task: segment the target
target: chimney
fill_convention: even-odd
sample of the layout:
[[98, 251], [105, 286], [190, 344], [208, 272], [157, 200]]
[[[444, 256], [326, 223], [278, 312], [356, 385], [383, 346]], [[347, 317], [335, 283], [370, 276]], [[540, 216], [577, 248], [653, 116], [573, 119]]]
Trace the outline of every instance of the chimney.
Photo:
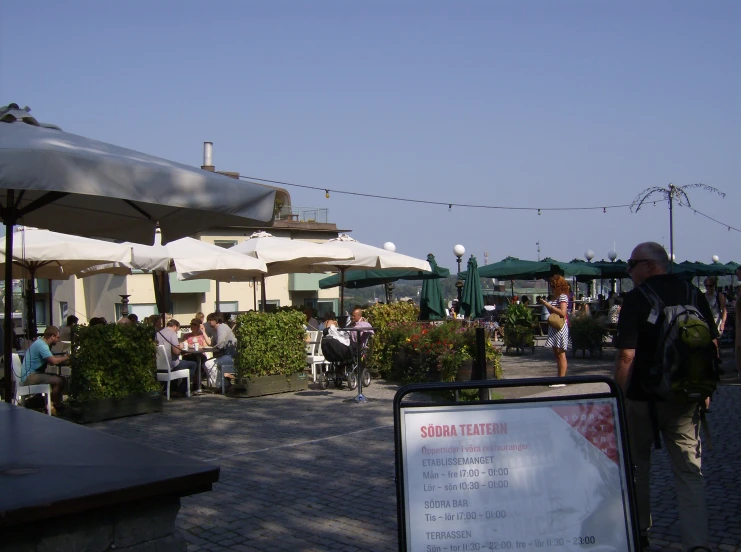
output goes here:
[[201, 169], [209, 171], [214, 172], [215, 168], [213, 164], [213, 142], [204, 142], [203, 155], [203, 164], [201, 167]]

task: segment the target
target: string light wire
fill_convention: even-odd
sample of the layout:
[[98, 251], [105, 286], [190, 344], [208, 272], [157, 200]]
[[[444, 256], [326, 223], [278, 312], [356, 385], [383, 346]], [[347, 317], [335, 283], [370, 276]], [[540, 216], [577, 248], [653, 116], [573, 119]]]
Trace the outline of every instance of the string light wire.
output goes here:
[[[447, 206], [449, 211], [455, 207], [502, 210], [533, 211], [539, 214], [543, 211], [571, 211], [602, 210], [605, 214], [608, 209], [633, 207], [635, 203], [602, 206], [540, 207], [507, 206], [495, 205], [453, 203], [445, 201], [436, 201], [407, 198], [341, 190], [274, 180], [249, 176], [239, 176], [240, 179], [267, 183], [276, 185], [294, 187], [325, 192], [325, 196], [329, 197], [330, 193], [402, 202], [432, 205]], [[692, 207], [688, 207], [695, 213], [733, 231], [741, 232], [741, 230], [703, 213]]]

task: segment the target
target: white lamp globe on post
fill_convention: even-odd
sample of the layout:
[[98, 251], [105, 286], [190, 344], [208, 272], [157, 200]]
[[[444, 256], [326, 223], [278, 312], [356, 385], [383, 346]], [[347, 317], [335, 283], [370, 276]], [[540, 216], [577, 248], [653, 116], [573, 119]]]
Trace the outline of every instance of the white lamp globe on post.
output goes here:
[[608, 252], [608, 257], [611, 262], [614, 262], [617, 258], [617, 254], [615, 251], [612, 251]]
[[392, 242], [388, 241], [383, 244], [383, 249], [388, 251], [391, 252], [395, 252], [396, 248], [395, 244]]
[[462, 298], [462, 291], [463, 283], [460, 277], [461, 267], [461, 260], [466, 251], [464, 245], [458, 244], [454, 246], [453, 250], [457, 260], [458, 274], [458, 279], [456, 283], [458, 302], [458, 307], [460, 310], [460, 305]]
[[[594, 258], [595, 254], [593, 250], [589, 249], [584, 254], [585, 259], [589, 263]], [[590, 297], [594, 296], [594, 292], [593, 287], [595, 285], [595, 281], [593, 279], [589, 284], [589, 293]]]
[[718, 255], [713, 255], [712, 257], [712, 261], [715, 265], [716, 264], [720, 262], [720, 259]]

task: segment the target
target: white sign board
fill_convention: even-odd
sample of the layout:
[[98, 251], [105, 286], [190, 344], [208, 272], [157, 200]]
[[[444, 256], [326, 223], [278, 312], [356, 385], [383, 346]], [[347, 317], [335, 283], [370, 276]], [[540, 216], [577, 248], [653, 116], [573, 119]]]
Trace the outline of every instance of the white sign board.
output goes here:
[[617, 418], [617, 400], [612, 397], [541, 402], [432, 407], [407, 407], [400, 410], [406, 549], [411, 552], [455, 552], [488, 550], [633, 551], [633, 541], [625, 458]]

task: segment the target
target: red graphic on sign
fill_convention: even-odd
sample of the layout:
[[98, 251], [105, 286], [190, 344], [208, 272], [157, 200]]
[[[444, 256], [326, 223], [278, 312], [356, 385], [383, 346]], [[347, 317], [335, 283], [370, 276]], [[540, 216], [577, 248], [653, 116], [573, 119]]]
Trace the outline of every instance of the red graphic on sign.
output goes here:
[[610, 404], [602, 404], [586, 403], [584, 404], [551, 407], [559, 416], [589, 442], [596, 447], [617, 464], [618, 460], [615, 425], [612, 407]]

